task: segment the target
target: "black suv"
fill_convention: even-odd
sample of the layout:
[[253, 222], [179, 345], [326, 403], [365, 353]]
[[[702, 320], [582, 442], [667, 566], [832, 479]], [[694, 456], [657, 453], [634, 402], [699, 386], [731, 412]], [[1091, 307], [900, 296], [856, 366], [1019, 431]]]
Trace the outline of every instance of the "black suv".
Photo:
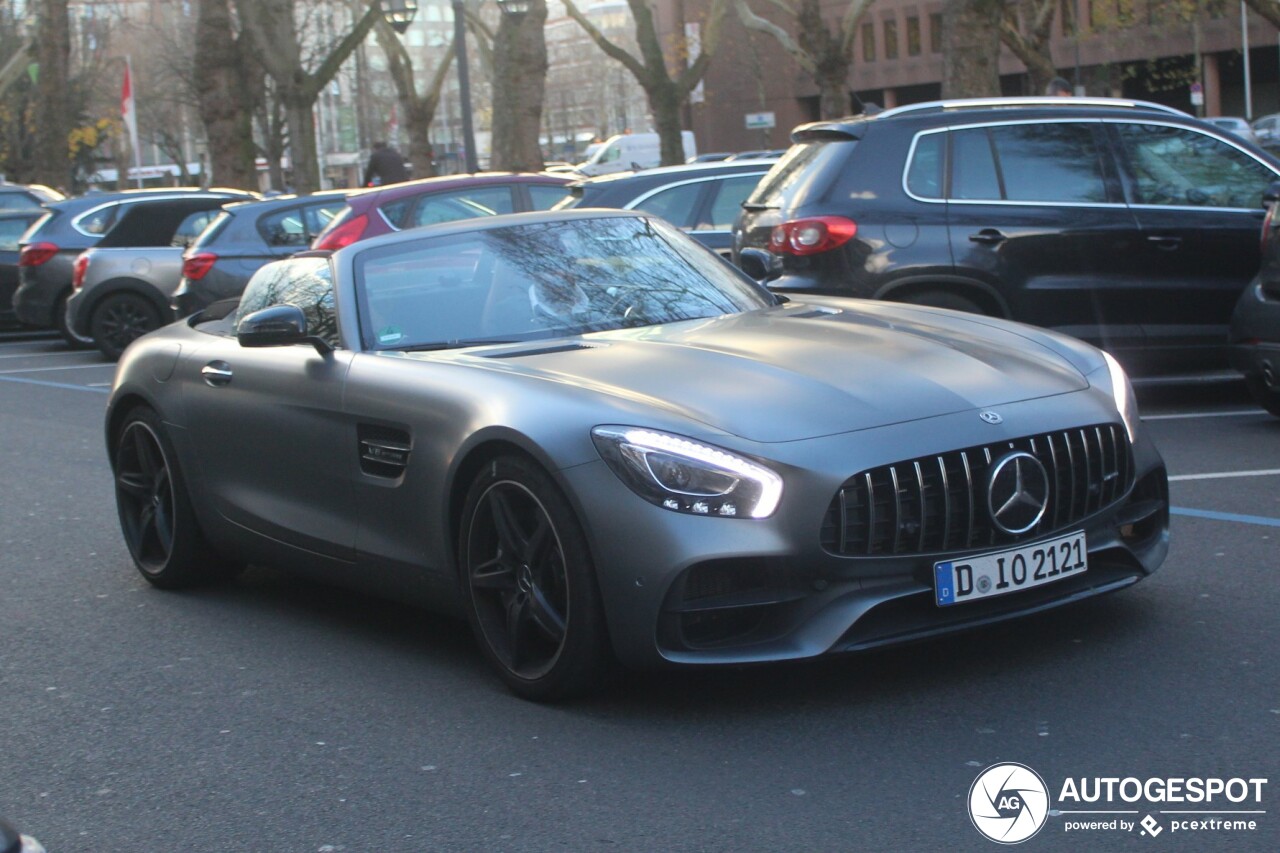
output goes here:
[[1134, 367], [1214, 367], [1226, 365], [1226, 333], [1233, 305], [1259, 267], [1258, 239], [1264, 190], [1280, 175], [1280, 162], [1253, 145], [1168, 107], [1117, 99], [1013, 98], [916, 104], [862, 117], [803, 125], [791, 135], [795, 144], [748, 198], [734, 228], [734, 261], [776, 289], [883, 298], [1011, 318], [1073, 334], [1111, 351]]

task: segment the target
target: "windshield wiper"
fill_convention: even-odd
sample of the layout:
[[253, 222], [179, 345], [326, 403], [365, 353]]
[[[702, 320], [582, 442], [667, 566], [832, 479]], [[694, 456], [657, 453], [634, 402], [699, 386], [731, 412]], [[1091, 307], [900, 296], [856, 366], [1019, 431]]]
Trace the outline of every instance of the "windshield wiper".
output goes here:
[[489, 338], [470, 339], [434, 342], [401, 348], [394, 348], [395, 351], [416, 352], [437, 351], [485, 345], [496, 345], [520, 343], [524, 341], [517, 339]]

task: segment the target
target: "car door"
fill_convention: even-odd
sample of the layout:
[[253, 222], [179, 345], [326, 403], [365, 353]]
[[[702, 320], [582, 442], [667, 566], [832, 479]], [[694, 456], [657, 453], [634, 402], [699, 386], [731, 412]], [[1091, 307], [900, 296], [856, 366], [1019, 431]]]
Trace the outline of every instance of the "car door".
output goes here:
[[950, 240], [957, 271], [983, 279], [1002, 294], [1014, 319], [1054, 329], [1115, 349], [1143, 344], [1140, 316], [1130, 306], [1141, 271], [1135, 256], [1139, 246], [1138, 224], [1124, 203], [1099, 122], [1089, 120], [1059, 120], [999, 124], [956, 129], [950, 133], [948, 217]]
[[1278, 176], [1273, 169], [1238, 144], [1197, 129], [1153, 120], [1109, 122], [1124, 174], [1129, 202], [1143, 234], [1138, 249], [1150, 285], [1140, 306], [1148, 340], [1152, 346], [1171, 348], [1200, 344], [1216, 345], [1224, 341], [1233, 306], [1260, 266], [1259, 233], [1265, 213], [1261, 195]]
[[[233, 337], [217, 337], [181, 361], [186, 417], [205, 483], [217, 511], [230, 523], [257, 536], [261, 544], [282, 543], [296, 555], [310, 554], [348, 563], [353, 561], [356, 530], [352, 481], [356, 456], [354, 428], [342, 412], [343, 390], [353, 354], [341, 348], [323, 355], [310, 345], [245, 348]], [[269, 302], [293, 302], [286, 282], [276, 284], [285, 295]], [[264, 282], [260, 276], [245, 293], [246, 305]], [[279, 276], [297, 275], [298, 266], [291, 264]], [[317, 258], [317, 265], [327, 271], [327, 263]]]

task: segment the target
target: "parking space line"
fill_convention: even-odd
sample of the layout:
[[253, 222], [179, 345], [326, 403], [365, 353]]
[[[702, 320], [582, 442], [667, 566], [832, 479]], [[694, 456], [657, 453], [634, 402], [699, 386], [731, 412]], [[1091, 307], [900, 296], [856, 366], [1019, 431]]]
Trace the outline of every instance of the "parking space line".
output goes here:
[[6, 354], [0, 355], [0, 360], [10, 359], [33, 358], [74, 356], [80, 356], [93, 355], [84, 351], [72, 350], [57, 350], [48, 352], [33, 352]]
[[1256, 470], [1179, 475], [1169, 477], [1169, 482], [1178, 481], [1224, 479], [1280, 475], [1280, 469], [1262, 469]]
[[1170, 507], [1170, 514], [1215, 520], [1235, 522], [1280, 528], [1280, 519], [1274, 518], [1194, 509], [1182, 507]]
[[30, 373], [84, 369], [100, 367], [109, 367], [114, 369], [116, 365], [110, 362], [99, 362], [97, 363], [92, 363], [36, 368], [24, 368], [4, 370], [0, 370], [0, 375], [21, 374]]
[[1225, 417], [1256, 416], [1265, 413], [1262, 408], [1237, 411], [1192, 413], [1182, 413], [1142, 416], [1140, 420], [1147, 421]]
[[13, 376], [0, 376], [0, 382], [5, 382], [25, 384], [79, 391], [85, 391], [105, 394], [109, 392], [109, 388], [55, 382], [43, 380], [29, 379]]

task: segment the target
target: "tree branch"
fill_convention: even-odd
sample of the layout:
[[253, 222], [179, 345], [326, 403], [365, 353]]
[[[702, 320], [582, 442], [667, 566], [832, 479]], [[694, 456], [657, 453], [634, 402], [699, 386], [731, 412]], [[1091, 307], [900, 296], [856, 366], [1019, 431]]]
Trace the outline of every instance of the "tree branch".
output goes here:
[[624, 65], [638, 79], [643, 79], [648, 75], [645, 66], [630, 53], [614, 44], [584, 17], [572, 0], [563, 0], [567, 12], [583, 29], [599, 48], [609, 56]]
[[786, 30], [752, 11], [748, 6], [746, 0], [735, 0], [734, 4], [740, 20], [747, 29], [767, 34], [774, 38], [796, 61], [802, 69], [811, 74], [816, 73], [816, 64], [813, 59], [794, 39]]
[[859, 21], [864, 15], [872, 0], [852, 0], [841, 20], [841, 52], [844, 57], [852, 58], [853, 50]]

